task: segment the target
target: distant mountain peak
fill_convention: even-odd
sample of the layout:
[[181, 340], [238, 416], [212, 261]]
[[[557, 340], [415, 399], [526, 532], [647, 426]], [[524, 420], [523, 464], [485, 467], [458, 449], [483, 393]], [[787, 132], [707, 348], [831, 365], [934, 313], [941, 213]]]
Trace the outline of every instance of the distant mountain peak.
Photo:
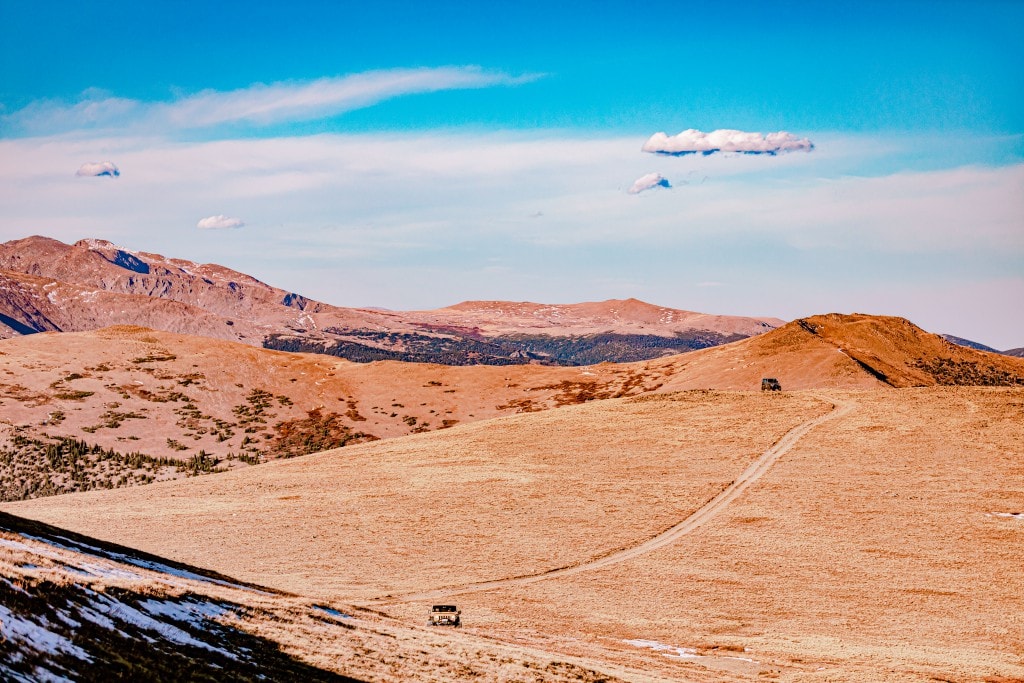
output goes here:
[[77, 241], [71, 246], [76, 247], [82, 247], [95, 250], [108, 250], [112, 249], [117, 250], [122, 250], [124, 249], [107, 240], [94, 238], [85, 238]]
[[995, 353], [1002, 353], [998, 350], [975, 341], [948, 334], [940, 334], [941, 337], [954, 344], [977, 350]]

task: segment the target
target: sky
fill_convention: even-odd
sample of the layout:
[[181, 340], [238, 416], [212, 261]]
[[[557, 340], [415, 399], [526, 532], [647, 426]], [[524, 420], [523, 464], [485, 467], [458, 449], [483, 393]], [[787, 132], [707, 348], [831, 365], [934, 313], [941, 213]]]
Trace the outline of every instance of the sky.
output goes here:
[[133, 250], [228, 266], [273, 285], [336, 305], [424, 310], [479, 299], [565, 303], [632, 297], [674, 308], [722, 314], [797, 317], [830, 312], [900, 315], [933, 332], [955, 334], [1001, 349], [1024, 346], [1024, 31], [1024, 1], [960, 2], [514, 2], [20, 2], [0, 0], [0, 242], [40, 234], [67, 242], [99, 237]]

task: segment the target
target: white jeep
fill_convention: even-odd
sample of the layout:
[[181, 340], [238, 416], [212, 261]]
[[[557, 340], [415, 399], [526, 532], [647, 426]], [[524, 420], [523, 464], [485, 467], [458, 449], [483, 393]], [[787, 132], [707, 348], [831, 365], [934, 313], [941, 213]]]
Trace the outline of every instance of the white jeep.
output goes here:
[[448, 625], [458, 627], [461, 625], [461, 611], [454, 605], [433, 605], [429, 616], [428, 625], [434, 626], [441, 625]]

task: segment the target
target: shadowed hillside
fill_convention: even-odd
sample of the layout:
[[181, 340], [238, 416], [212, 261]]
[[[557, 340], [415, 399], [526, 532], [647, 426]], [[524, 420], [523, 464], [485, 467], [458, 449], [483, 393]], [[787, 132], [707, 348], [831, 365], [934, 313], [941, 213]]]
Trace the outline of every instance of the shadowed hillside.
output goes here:
[[978, 342], [953, 335], [947, 334], [939, 334], [943, 339], [957, 345], [966, 347], [981, 351], [985, 351], [995, 353], [1003, 353], [998, 350]]

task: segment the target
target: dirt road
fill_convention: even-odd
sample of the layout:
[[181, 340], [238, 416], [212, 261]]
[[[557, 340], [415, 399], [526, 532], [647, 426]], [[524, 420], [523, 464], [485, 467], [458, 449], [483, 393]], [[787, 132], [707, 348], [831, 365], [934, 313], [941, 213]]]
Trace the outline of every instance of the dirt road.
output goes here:
[[778, 459], [792, 448], [808, 432], [826, 422], [847, 414], [854, 408], [853, 404], [820, 394], [819, 399], [832, 404], [832, 411], [794, 427], [750, 465], [728, 486], [688, 517], [657, 535], [635, 545], [613, 550], [583, 562], [539, 573], [473, 583], [457, 586], [395, 596], [389, 595], [359, 604], [364, 606], [393, 604], [411, 602], [429, 602], [442, 600], [453, 596], [523, 585], [589, 571], [632, 559], [668, 545], [708, 523], [766, 473]]

